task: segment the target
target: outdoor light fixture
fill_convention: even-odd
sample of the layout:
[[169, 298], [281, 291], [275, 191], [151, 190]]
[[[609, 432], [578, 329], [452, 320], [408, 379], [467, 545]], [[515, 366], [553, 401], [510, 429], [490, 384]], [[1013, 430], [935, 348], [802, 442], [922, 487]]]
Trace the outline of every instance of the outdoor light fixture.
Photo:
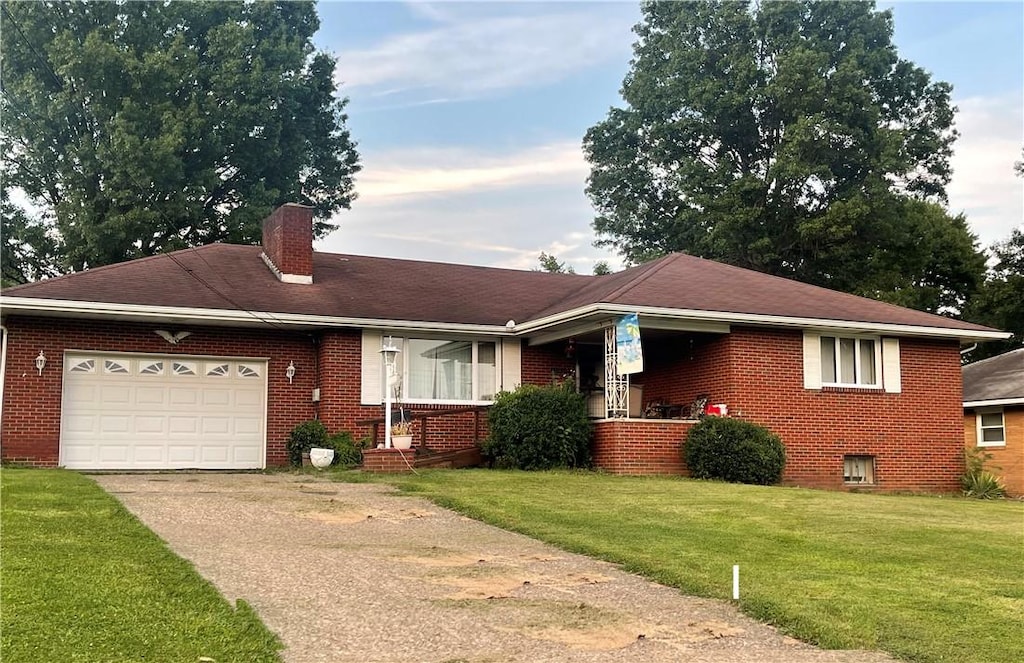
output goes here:
[[386, 343], [380, 351], [383, 355], [385, 366], [385, 381], [386, 385], [385, 392], [385, 448], [392, 448], [391, 437], [392, 433], [391, 430], [392, 424], [391, 417], [393, 386], [393, 381], [397, 375], [396, 366], [397, 357], [400, 352], [399, 348], [394, 345], [391, 337], [389, 336]]
[[47, 360], [42, 350], [41, 350], [36, 358], [34, 363], [40, 377], [45, 366]]
[[288, 366], [285, 372], [287, 378], [290, 385], [296, 373], [296, 369], [294, 365], [293, 361], [290, 361]]

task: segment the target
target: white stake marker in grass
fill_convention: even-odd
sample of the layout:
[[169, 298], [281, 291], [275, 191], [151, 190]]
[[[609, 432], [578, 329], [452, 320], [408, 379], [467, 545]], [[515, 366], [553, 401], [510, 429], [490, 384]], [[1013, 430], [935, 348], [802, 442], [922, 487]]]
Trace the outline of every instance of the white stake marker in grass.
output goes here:
[[733, 565], [733, 599], [738, 601], [739, 597], [739, 565]]

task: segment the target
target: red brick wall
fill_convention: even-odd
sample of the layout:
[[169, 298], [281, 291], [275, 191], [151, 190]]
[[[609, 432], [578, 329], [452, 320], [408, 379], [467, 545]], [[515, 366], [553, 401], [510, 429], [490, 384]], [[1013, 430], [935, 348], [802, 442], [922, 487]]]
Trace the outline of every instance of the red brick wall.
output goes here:
[[312, 276], [312, 242], [313, 238], [312, 223], [313, 208], [299, 205], [285, 205], [278, 208], [262, 222], [262, 244], [264, 251], [279, 271], [285, 274]]
[[[116, 323], [87, 321], [64, 321], [52, 318], [12, 317], [4, 321], [9, 333], [7, 361], [4, 388], [0, 457], [6, 461], [30, 462], [41, 466], [57, 466], [59, 452], [60, 418], [64, 351], [73, 350], [269, 358], [268, 369], [267, 465], [278, 465], [288, 462], [285, 446], [288, 433], [296, 424], [312, 417], [311, 391], [315, 384], [315, 351], [309, 335], [273, 330], [250, 330], [184, 325]], [[194, 333], [177, 345], [171, 345], [153, 332], [158, 328], [178, 330], [187, 329]], [[48, 359], [42, 377], [35, 371], [34, 360], [41, 349]], [[292, 385], [288, 383], [285, 372], [290, 361], [294, 361], [296, 372]]]
[[565, 358], [565, 345], [562, 341], [543, 346], [535, 346], [523, 345], [521, 364], [521, 379], [523, 384], [530, 384], [540, 386], [552, 385], [554, 380], [559, 379], [563, 376], [572, 376], [575, 370], [576, 362], [574, 358]]
[[666, 474], [688, 474], [682, 456], [683, 443], [693, 423], [677, 420], [607, 420], [595, 422], [593, 433], [592, 452], [595, 466], [617, 474], [638, 474], [643, 475]]
[[707, 394], [713, 403], [728, 402], [732, 395], [732, 385], [729, 378], [731, 371], [729, 347], [730, 335], [689, 334], [669, 339], [661, 339], [645, 345], [645, 372], [631, 379], [634, 383], [644, 385], [644, 404], [656, 401], [668, 404], [689, 405], [698, 395]]
[[902, 393], [892, 394], [879, 390], [839, 389], [807, 390], [803, 388], [802, 332], [736, 328], [731, 334], [729, 367], [733, 393], [727, 400], [731, 414], [763, 425], [780, 435], [786, 447], [788, 458], [783, 480], [790, 484], [836, 489], [843, 488], [843, 455], [874, 455], [876, 489], [945, 492], [958, 490], [958, 478], [963, 471], [962, 450], [963, 445], [959, 343], [900, 338]]
[[393, 449], [372, 449], [364, 452], [362, 469], [367, 472], [382, 473], [412, 472], [410, 465], [414, 465], [415, 450], [401, 450]]

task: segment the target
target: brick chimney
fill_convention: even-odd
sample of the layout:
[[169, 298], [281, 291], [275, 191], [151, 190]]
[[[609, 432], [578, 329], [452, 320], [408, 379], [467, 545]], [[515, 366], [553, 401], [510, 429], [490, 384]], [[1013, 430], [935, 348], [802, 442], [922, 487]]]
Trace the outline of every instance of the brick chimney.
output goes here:
[[262, 258], [282, 282], [309, 284], [313, 282], [312, 260], [313, 220], [313, 208], [301, 204], [287, 203], [278, 208], [262, 222]]

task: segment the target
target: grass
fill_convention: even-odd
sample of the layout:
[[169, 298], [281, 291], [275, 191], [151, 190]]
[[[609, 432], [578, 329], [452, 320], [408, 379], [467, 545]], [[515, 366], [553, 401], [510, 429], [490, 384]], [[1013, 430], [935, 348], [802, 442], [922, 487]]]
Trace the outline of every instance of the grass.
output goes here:
[[730, 599], [732, 564], [741, 565], [741, 610], [796, 637], [826, 648], [881, 649], [909, 661], [975, 661], [988, 663], [1024, 661], [1024, 504], [1005, 501], [987, 502], [945, 497], [856, 494], [775, 487], [745, 486], [671, 478], [614, 477], [595, 473], [531, 473], [478, 470], [425, 472], [383, 479], [475, 518], [608, 561], [694, 595]]
[[0, 475], [0, 527], [0, 660], [33, 663], [104, 661], [203, 661], [280, 662], [278, 640], [243, 601], [234, 609], [191, 565], [171, 552], [166, 545], [86, 476], [59, 470], [4, 469]]

